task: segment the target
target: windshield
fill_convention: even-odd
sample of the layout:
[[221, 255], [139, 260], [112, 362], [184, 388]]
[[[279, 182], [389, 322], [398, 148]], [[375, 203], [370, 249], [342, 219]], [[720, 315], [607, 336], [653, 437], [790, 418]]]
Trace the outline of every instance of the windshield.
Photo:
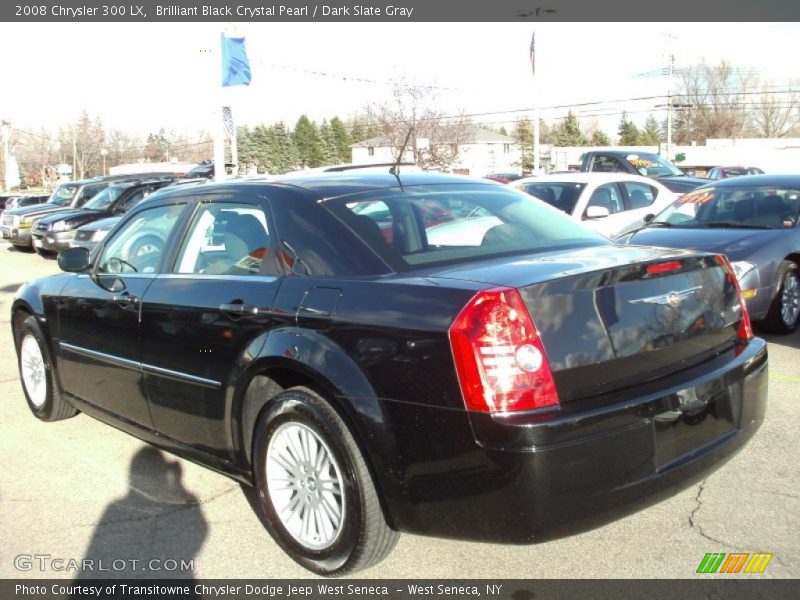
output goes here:
[[80, 186], [73, 184], [61, 184], [53, 192], [48, 202], [54, 204], [61, 206], [65, 206], [69, 204], [74, 197]]
[[572, 214], [576, 204], [586, 184], [566, 182], [539, 182], [529, 183], [514, 186], [531, 195], [568, 214]]
[[643, 176], [656, 178], [667, 176], [683, 176], [683, 172], [662, 157], [655, 154], [645, 153], [639, 154], [630, 154], [625, 157], [637, 171]]
[[720, 227], [778, 229], [791, 228], [797, 223], [800, 210], [800, 190], [791, 188], [780, 188], [765, 186], [726, 186], [699, 188], [683, 196], [659, 214], [651, 223], [664, 223], [678, 227]]
[[120, 196], [126, 187], [116, 186], [111, 186], [99, 192], [89, 201], [84, 206], [86, 209], [99, 211], [108, 210], [111, 206]]
[[444, 185], [373, 191], [329, 200], [323, 205], [341, 220], [394, 269], [404, 271], [440, 264], [447, 264], [514, 254], [528, 254], [550, 251], [556, 247], [563, 248], [607, 245], [608, 240], [582, 227], [570, 218], [519, 192], [504, 188], [467, 185]]

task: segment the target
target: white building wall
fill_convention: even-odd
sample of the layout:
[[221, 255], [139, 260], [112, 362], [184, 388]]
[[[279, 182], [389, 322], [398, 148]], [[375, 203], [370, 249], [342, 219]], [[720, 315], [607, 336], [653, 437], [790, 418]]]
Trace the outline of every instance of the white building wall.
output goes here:
[[[514, 164], [521, 162], [521, 149], [513, 144], [493, 143], [494, 144], [481, 143], [477, 144], [463, 144], [459, 146], [458, 160], [451, 166], [452, 170], [475, 176], [483, 176], [489, 173], [499, 171], [519, 171], [520, 167]], [[357, 164], [369, 164], [395, 161], [396, 157], [390, 147], [374, 147], [371, 156], [368, 148], [364, 147], [352, 147], [352, 163]], [[411, 162], [413, 158], [412, 152], [406, 152], [405, 160]]]

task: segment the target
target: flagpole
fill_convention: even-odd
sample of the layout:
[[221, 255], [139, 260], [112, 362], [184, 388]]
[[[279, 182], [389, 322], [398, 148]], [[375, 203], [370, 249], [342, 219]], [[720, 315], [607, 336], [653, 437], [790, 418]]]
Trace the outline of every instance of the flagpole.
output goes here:
[[222, 92], [223, 88], [222, 83], [223, 57], [222, 46], [224, 34], [221, 32], [215, 41], [217, 52], [212, 54], [216, 59], [212, 61], [214, 63], [212, 85], [213, 92], [211, 96], [214, 103], [212, 114], [213, 155], [214, 169], [214, 180], [218, 182], [224, 181], [226, 177], [224, 142], [225, 136], [222, 101]]
[[529, 56], [531, 65], [533, 82], [532, 86], [534, 101], [533, 144], [533, 175], [538, 175], [540, 168], [540, 159], [539, 155], [540, 141], [540, 124], [539, 103], [536, 86], [535, 67], [535, 29], [532, 33]]

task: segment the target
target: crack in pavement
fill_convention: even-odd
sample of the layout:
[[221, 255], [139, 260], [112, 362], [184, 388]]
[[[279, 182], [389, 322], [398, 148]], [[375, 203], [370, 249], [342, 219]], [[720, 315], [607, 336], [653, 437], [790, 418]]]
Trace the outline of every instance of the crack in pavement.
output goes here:
[[[702, 507], [703, 503], [701, 499], [706, 483], [706, 479], [700, 482], [698, 491], [695, 497], [696, 505], [690, 514], [688, 519], [690, 528], [698, 533], [702, 537], [708, 540], [739, 552], [752, 551], [752, 549], [748, 549], [741, 546], [737, 546], [713, 537], [706, 533], [704, 529], [696, 522], [695, 518], [697, 514]], [[773, 560], [777, 562], [792, 573], [792, 571], [787, 564], [780, 559], [781, 558], [773, 553]]]

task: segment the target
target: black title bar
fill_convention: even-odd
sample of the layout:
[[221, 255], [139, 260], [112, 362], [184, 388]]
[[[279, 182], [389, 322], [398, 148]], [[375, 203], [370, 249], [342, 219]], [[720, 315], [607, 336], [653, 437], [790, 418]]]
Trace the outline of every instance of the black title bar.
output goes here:
[[723, 2], [698, 2], [694, 0], [665, 0], [654, 2], [634, 0], [415, 0], [344, 2], [225, 0], [134, 0], [130, 1], [100, 0], [3, 0], [0, 4], [0, 21], [25, 22], [287, 22], [343, 22], [500, 22], [523, 21], [590, 21], [594, 22], [633, 21], [800, 21], [800, 2], [793, 0], [727, 0]]

